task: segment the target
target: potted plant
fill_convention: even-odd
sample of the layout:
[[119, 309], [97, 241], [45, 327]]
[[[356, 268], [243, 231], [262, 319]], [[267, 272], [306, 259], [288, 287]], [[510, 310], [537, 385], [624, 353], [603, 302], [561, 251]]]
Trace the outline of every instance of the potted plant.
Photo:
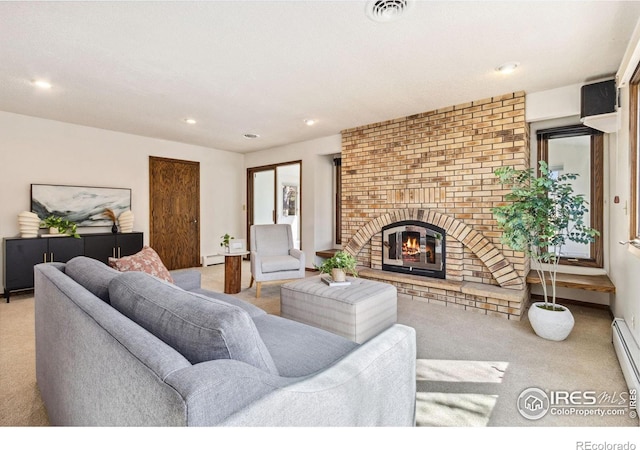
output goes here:
[[333, 281], [340, 282], [346, 280], [346, 273], [350, 274], [355, 277], [358, 276], [356, 268], [357, 264], [357, 260], [351, 255], [343, 251], [337, 251], [334, 256], [325, 260], [321, 265], [316, 267], [321, 273], [330, 274]]
[[222, 236], [221, 237], [222, 241], [220, 242], [220, 246], [225, 248], [225, 253], [230, 253], [230, 247], [229, 249], [230, 244], [230, 240], [235, 238], [227, 233], [226, 233]]
[[[535, 333], [544, 338], [558, 341], [566, 339], [573, 327], [574, 319], [568, 308], [556, 304], [556, 278], [563, 247], [569, 241], [586, 244], [593, 241], [600, 232], [585, 225], [583, 220], [587, 210], [587, 203], [583, 196], [574, 193], [570, 180], [575, 180], [578, 176], [571, 173], [556, 175], [550, 171], [545, 161], [539, 161], [539, 176], [535, 175], [533, 169], [517, 170], [511, 167], [501, 167], [494, 172], [502, 185], [511, 185], [511, 192], [505, 196], [506, 204], [491, 209], [498, 224], [503, 231], [501, 242], [516, 251], [521, 251], [531, 258], [532, 264], [540, 278], [544, 296], [544, 302], [534, 302], [529, 309], [528, 316]], [[548, 293], [547, 278], [552, 292]]]
[[49, 228], [49, 232], [52, 234], [65, 234], [77, 238], [81, 237], [77, 233], [77, 224], [61, 217], [53, 215], [50, 215], [42, 221], [42, 226]]

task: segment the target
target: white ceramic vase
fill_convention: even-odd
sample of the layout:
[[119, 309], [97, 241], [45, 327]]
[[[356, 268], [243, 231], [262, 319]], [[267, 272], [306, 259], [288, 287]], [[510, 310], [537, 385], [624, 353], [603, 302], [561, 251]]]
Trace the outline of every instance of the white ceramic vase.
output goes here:
[[38, 236], [38, 230], [40, 226], [40, 220], [37, 214], [28, 211], [24, 211], [18, 214], [18, 222], [20, 233], [21, 238], [34, 238]]
[[131, 210], [123, 211], [118, 218], [118, 221], [121, 233], [129, 233], [133, 231], [134, 216]]
[[539, 305], [544, 306], [545, 302], [533, 302], [529, 309], [528, 318], [536, 334], [545, 339], [556, 341], [561, 341], [566, 339], [572, 331], [574, 324], [574, 317], [567, 307], [555, 304], [557, 308], [562, 308], [562, 311], [552, 311], [539, 307]]

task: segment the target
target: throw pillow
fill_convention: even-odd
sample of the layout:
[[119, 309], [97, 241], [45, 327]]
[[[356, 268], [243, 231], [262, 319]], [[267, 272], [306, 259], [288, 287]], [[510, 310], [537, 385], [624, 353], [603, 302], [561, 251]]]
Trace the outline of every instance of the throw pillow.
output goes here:
[[253, 321], [247, 312], [237, 306], [215, 299], [185, 291], [174, 285], [140, 272], [127, 272], [113, 279], [109, 284], [109, 292], [112, 306], [121, 313], [141, 326], [178, 351], [193, 364], [205, 361], [221, 359], [231, 359], [241, 361], [272, 374], [278, 375], [276, 366]]
[[118, 258], [114, 258], [110, 257], [108, 261], [110, 266], [121, 272], [133, 271], [144, 272], [169, 282], [173, 284], [173, 278], [157, 253], [151, 247], [144, 246], [142, 250], [134, 255]]

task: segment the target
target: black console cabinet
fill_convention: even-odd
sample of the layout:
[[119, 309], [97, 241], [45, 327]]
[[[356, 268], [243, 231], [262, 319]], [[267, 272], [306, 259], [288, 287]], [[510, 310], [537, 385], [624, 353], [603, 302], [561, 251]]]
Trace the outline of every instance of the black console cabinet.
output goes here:
[[109, 257], [120, 257], [135, 254], [143, 248], [143, 233], [126, 233], [122, 234], [104, 233], [82, 235], [80, 238], [64, 237], [30, 238], [3, 238], [3, 278], [5, 299], [9, 302], [10, 292], [26, 289], [32, 289], [34, 285], [33, 266], [40, 263], [57, 262], [66, 262], [76, 256], [84, 255], [101, 261], [106, 264]]
[[98, 234], [84, 235], [84, 255], [99, 260], [107, 265], [109, 257], [118, 258], [134, 254], [141, 250], [143, 246], [143, 233], [130, 233], [116, 234], [107, 233], [103, 234]]

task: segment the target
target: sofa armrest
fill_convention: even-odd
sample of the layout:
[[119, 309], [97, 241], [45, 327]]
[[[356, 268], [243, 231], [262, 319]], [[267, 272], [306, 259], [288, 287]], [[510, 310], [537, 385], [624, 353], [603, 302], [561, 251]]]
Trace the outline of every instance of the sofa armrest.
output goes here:
[[178, 270], [174, 270], [170, 272], [173, 279], [175, 285], [187, 291], [201, 288], [201, 274], [199, 271], [192, 269], [180, 269]]
[[396, 324], [357, 348], [332, 366], [309, 377], [289, 378], [273, 376], [242, 363], [230, 360], [205, 362], [173, 373], [166, 379], [188, 402], [188, 424], [202, 426], [220, 425], [231, 426], [415, 426], [416, 366], [416, 337], [414, 328]]
[[254, 277], [257, 280], [260, 275], [262, 274], [261, 269], [261, 259], [258, 253], [254, 251], [250, 251], [250, 267], [251, 273]]
[[301, 261], [301, 264], [304, 268], [305, 262], [305, 253], [298, 249], [295, 249], [295, 248], [290, 250], [290, 255]]

